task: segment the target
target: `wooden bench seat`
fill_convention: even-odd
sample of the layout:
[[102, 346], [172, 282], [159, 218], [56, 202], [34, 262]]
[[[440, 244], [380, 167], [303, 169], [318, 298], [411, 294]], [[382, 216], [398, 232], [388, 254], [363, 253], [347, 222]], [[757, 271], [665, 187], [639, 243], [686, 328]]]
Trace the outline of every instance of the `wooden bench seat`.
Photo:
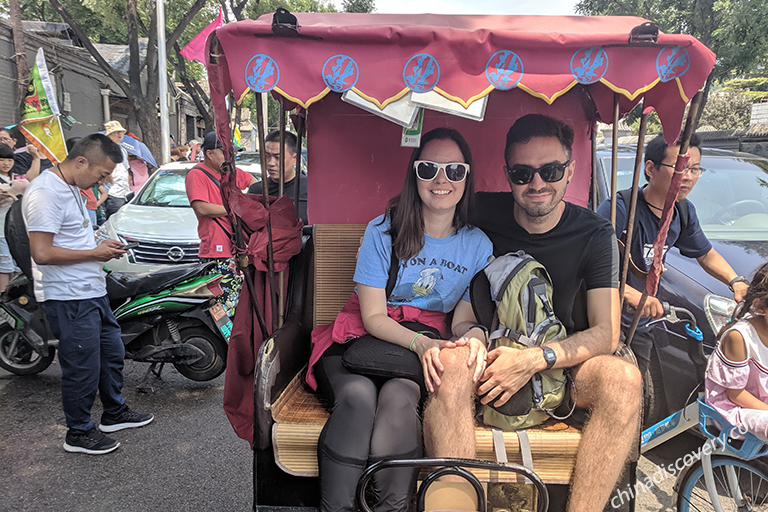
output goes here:
[[[304, 372], [299, 372], [271, 406], [273, 421], [272, 428], [272, 447], [276, 464], [287, 473], [296, 476], [313, 477], [318, 475], [316, 442], [329, 413], [327, 405], [303, 382]], [[331, 323], [351, 295], [354, 285], [352, 280], [360, 238], [364, 231], [365, 225], [316, 225], [314, 233], [315, 252], [314, 265], [314, 326]], [[548, 484], [569, 484], [576, 451], [582, 435], [579, 430], [560, 422], [552, 420], [541, 426], [527, 430], [532, 452], [534, 471]], [[476, 426], [477, 458], [484, 460], [496, 461], [490, 427]], [[518, 437], [515, 432], [504, 432], [508, 461], [522, 464]], [[477, 474], [483, 480], [489, 475]]]

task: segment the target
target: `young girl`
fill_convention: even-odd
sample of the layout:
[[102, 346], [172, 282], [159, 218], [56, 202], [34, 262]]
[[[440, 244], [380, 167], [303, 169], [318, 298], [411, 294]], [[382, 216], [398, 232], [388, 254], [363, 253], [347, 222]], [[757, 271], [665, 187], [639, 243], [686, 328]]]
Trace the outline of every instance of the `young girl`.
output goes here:
[[706, 402], [720, 413], [733, 425], [743, 431], [748, 431], [764, 441], [768, 442], [768, 323], [766, 317], [768, 310], [768, 261], [758, 269], [749, 287], [744, 301], [738, 304], [732, 321], [721, 335], [717, 350], [710, 356], [706, 372]]
[[[485, 334], [478, 327], [469, 300], [468, 286], [475, 273], [485, 267], [492, 252], [492, 244], [483, 232], [468, 225], [469, 202], [474, 192], [471, 153], [465, 140], [455, 129], [439, 128], [423, 135], [420, 147], [413, 150], [402, 192], [389, 203], [385, 213], [368, 224], [358, 256], [354, 280], [357, 284], [356, 291], [332, 325], [316, 328], [312, 335], [313, 347], [307, 381], [334, 406], [317, 443], [321, 485], [321, 512], [353, 512], [356, 483], [368, 463], [387, 458], [413, 458], [421, 456], [420, 388], [416, 382], [402, 378], [372, 378], [346, 370], [341, 361], [346, 350], [358, 337], [368, 333], [382, 340], [411, 349], [421, 360], [427, 389], [432, 392], [438, 388], [443, 368], [438, 356], [441, 349], [465, 343], [471, 348], [467, 366], [477, 382], [485, 367]], [[416, 473], [411, 468], [383, 470], [374, 476], [374, 485], [378, 493], [377, 511], [407, 511]], [[405, 321], [416, 321], [434, 328], [441, 333], [442, 340], [431, 339], [399, 323]], [[397, 281], [389, 297], [385, 292], [393, 250], [399, 262]], [[448, 330], [447, 314], [453, 311], [452, 324]], [[463, 338], [455, 344], [447, 340], [453, 336]]]

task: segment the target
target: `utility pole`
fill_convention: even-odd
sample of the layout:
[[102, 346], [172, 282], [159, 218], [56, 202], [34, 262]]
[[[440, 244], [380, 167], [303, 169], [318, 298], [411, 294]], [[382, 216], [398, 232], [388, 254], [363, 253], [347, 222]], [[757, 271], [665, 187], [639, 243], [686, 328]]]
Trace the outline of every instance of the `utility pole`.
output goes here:
[[164, 0], [156, 0], [157, 29], [158, 65], [159, 81], [158, 86], [160, 110], [161, 142], [161, 147], [162, 153], [161, 160], [161, 165], [170, 162], [170, 136], [168, 102], [168, 84], [167, 67], [165, 26]]
[[19, 108], [23, 99], [26, 95], [26, 91], [29, 79], [29, 69], [26, 57], [26, 47], [21, 16], [21, 12], [19, 0], [9, 0], [9, 12], [13, 35], [14, 47], [14, 54], [12, 58], [16, 62], [18, 85], [18, 93], [17, 102], [14, 109], [15, 115], [19, 113]]

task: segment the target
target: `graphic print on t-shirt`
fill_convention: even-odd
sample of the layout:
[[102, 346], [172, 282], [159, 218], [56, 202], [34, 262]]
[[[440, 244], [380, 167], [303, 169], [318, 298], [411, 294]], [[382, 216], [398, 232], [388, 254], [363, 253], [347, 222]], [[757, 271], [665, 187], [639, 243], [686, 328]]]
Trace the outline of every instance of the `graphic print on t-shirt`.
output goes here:
[[[643, 257], [646, 267], [646, 268], [650, 268], [654, 258], [654, 254], [653, 243], [643, 245]], [[663, 261], [664, 256], [667, 252], [669, 247], [666, 243], [663, 249], [662, 260]]]
[[389, 305], [407, 304], [421, 309], [442, 310], [444, 305], [444, 299], [439, 290], [439, 284], [445, 279], [444, 272], [453, 271], [463, 275], [467, 272], [467, 268], [455, 262], [442, 259], [431, 258], [428, 263], [426, 257], [416, 257], [402, 264], [402, 268], [425, 266], [418, 273], [418, 279], [412, 283], [408, 282], [402, 283], [395, 287], [389, 299]]

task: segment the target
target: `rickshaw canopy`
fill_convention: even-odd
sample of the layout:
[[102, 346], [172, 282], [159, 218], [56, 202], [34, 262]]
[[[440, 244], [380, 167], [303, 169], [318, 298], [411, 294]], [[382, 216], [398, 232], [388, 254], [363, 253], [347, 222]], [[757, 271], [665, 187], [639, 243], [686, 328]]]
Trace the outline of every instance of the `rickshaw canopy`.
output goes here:
[[[535, 111], [565, 119], [577, 132], [574, 151], [578, 171], [566, 198], [583, 205], [587, 202], [592, 158], [590, 140], [595, 121], [612, 122], [615, 93], [622, 116], [643, 98], [645, 108], [656, 108], [668, 142], [673, 142], [679, 134], [686, 105], [707, 78], [715, 63], [715, 54], [690, 35], [658, 33], [657, 42], [630, 43], [630, 31], [648, 20], [634, 17], [349, 14], [345, 13], [296, 13], [299, 28], [273, 27], [273, 15], [226, 25], [215, 32], [221, 52], [208, 55], [213, 105], [223, 105], [223, 96], [231, 91], [238, 102], [250, 91], [282, 96], [291, 104], [307, 108], [309, 143], [309, 214], [311, 222], [363, 222], [382, 212], [383, 200], [400, 190], [402, 173], [375, 184], [367, 174], [356, 183], [352, 171], [366, 165], [403, 168], [410, 150], [398, 147], [402, 127], [383, 120], [364, 120], [361, 110], [339, 100], [348, 91], [372, 108], [384, 109], [409, 95], [436, 94], [464, 110], [485, 100], [483, 122], [427, 111], [423, 130], [447, 124], [460, 130], [470, 142], [479, 172], [475, 177], [478, 190], [504, 190], [503, 166], [503, 135], [516, 117]], [[350, 201], [359, 201], [360, 216], [336, 215], [320, 208], [317, 195], [322, 194], [327, 207], [340, 205], [339, 186], [348, 186]], [[378, 155], [375, 150], [354, 154], [361, 146], [384, 145], [389, 130], [396, 140]], [[343, 176], [317, 175], [325, 166], [345, 169]], [[215, 41], [209, 37], [209, 54]], [[362, 135], [374, 141], [362, 142]]]

